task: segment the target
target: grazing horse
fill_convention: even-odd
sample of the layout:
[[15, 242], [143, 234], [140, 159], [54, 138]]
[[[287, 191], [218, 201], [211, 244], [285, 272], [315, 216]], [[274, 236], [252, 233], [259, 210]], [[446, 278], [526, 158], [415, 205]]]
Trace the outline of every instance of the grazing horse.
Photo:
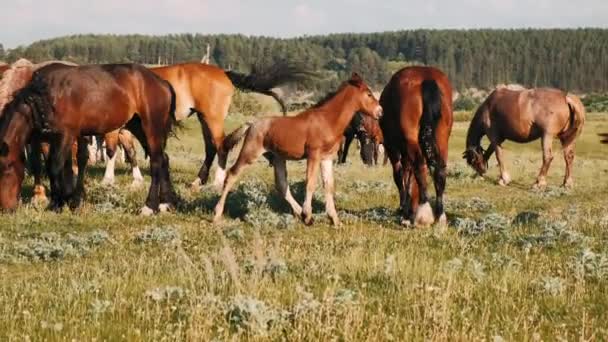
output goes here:
[[[88, 159], [86, 142], [81, 136], [105, 134], [125, 126], [136, 136], [149, 156], [152, 179], [146, 204], [142, 209], [142, 214], [151, 214], [156, 211], [166, 209], [176, 201], [169, 173], [169, 159], [164, 151], [167, 138], [175, 121], [175, 94], [171, 85], [144, 67], [136, 64], [117, 64], [82, 66], [70, 66], [62, 64], [50, 64], [36, 71], [28, 85], [15, 94], [14, 98], [4, 109], [0, 122], [0, 208], [13, 210], [17, 204], [24, 173], [23, 148], [30, 139], [39, 141], [43, 137], [48, 138], [50, 145], [50, 154], [47, 169], [51, 185], [51, 198], [50, 209], [60, 210], [66, 202], [73, 208], [78, 206], [84, 194], [84, 175]], [[73, 184], [73, 172], [71, 166], [71, 147], [78, 138], [78, 178], [75, 190]]]
[[[103, 179], [102, 184], [110, 185], [114, 183], [115, 177], [115, 165], [119, 146], [124, 150], [126, 160], [131, 166], [133, 180], [131, 186], [134, 187], [138, 187], [142, 185], [144, 180], [138, 165], [136, 153], [136, 148], [133, 134], [129, 131], [125, 129], [120, 129], [108, 133], [101, 137], [101, 142], [105, 142], [105, 152], [107, 158], [104, 156], [106, 163], [106, 167]], [[104, 146], [98, 143], [100, 140], [96, 140], [96, 144], [99, 152], [103, 155]]]
[[235, 87], [243, 90], [256, 92], [273, 97], [280, 105], [285, 115], [286, 108], [282, 100], [272, 89], [281, 85], [306, 79], [313, 74], [306, 71], [294, 64], [282, 61], [265, 68], [254, 68], [251, 74], [247, 75], [232, 71], [227, 71], [212, 65], [197, 63], [188, 63], [152, 68], [152, 72], [171, 83], [177, 95], [176, 112], [176, 117], [178, 121], [182, 120], [195, 113], [201, 125], [206, 153], [205, 159], [199, 171], [198, 176], [192, 184], [193, 189], [197, 189], [208, 180], [210, 169], [216, 155], [218, 156], [218, 168], [216, 172], [215, 185], [220, 188], [225, 177], [226, 158], [227, 154], [222, 145], [224, 138], [224, 121], [228, 113]]
[[[577, 96], [554, 89], [543, 88], [520, 90], [511, 90], [504, 88], [500, 88], [493, 91], [477, 110], [471, 122], [467, 133], [466, 148], [463, 156], [481, 177], [487, 170], [487, 162], [495, 151], [500, 170], [499, 184], [505, 186], [510, 182], [511, 178], [504, 165], [502, 144], [506, 139], [520, 143], [526, 143], [541, 138], [543, 153], [543, 162], [534, 187], [543, 189], [546, 185], [546, 175], [552, 160], [552, 141], [557, 136], [561, 141], [566, 168], [563, 186], [568, 187], [573, 186], [572, 169], [574, 154], [575, 140], [580, 135], [585, 119], [585, 108]], [[485, 152], [481, 145], [482, 136], [487, 136], [490, 142], [489, 148]]]
[[383, 142], [382, 133], [378, 121], [370, 117], [357, 112], [350, 123], [344, 131], [344, 137], [341, 143], [338, 152], [338, 164], [345, 164], [349, 148], [355, 137], [359, 140], [361, 158], [364, 164], [369, 166], [376, 165], [379, 153], [380, 146]]
[[[381, 95], [380, 101], [385, 113], [379, 123], [384, 137], [384, 147], [393, 168], [393, 177], [400, 196], [400, 207], [404, 219], [402, 223], [427, 226], [433, 223], [437, 216], [439, 224], [445, 224], [447, 220], [443, 206], [443, 195], [446, 183], [446, 172], [448, 153], [448, 143], [453, 123], [452, 100], [452, 88], [446, 75], [436, 68], [415, 66], [402, 69], [393, 75]], [[436, 192], [436, 205], [434, 214], [427, 195], [427, 179], [428, 167], [432, 168], [432, 174]]]
[[[305, 224], [309, 225], [313, 224], [312, 209], [312, 198], [316, 185], [318, 170], [320, 164], [326, 200], [326, 212], [335, 226], [340, 224], [333, 199], [334, 185], [332, 166], [343, 132], [352, 119], [356, 110], [378, 119], [382, 114], [382, 108], [368, 87], [358, 74], [353, 74], [350, 80], [344, 82], [336, 92], [329, 95], [315, 106], [293, 117], [271, 117], [260, 119], [237, 129], [226, 138], [226, 146], [228, 151], [244, 137], [245, 139], [236, 163], [229, 170], [225, 179], [221, 196], [215, 208], [214, 222], [221, 221], [227, 195], [246, 166], [250, 165], [264, 153], [271, 153], [275, 176], [275, 184], [278, 191], [289, 203], [295, 216], [302, 218]], [[286, 160], [301, 160], [307, 158], [306, 185], [306, 192], [303, 208], [299, 205], [290, 192], [287, 179]]]

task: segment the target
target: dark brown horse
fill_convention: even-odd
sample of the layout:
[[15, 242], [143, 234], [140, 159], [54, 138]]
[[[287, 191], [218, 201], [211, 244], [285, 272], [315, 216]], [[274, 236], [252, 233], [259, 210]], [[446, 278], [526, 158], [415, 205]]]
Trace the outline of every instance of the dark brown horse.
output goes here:
[[[566, 168], [563, 185], [569, 187], [573, 185], [572, 170], [574, 155], [575, 140], [580, 135], [585, 119], [585, 109], [579, 98], [556, 89], [541, 88], [537, 89], [515, 90], [501, 88], [493, 91], [477, 110], [467, 132], [466, 149], [462, 157], [482, 176], [486, 171], [489, 158], [494, 151], [500, 168], [500, 175], [499, 184], [505, 186], [512, 180], [504, 165], [502, 143], [506, 140], [525, 143], [541, 138], [543, 153], [543, 162], [534, 187], [543, 189], [546, 185], [546, 175], [552, 160], [552, 142], [555, 137], [559, 138], [562, 145]], [[485, 152], [481, 146], [481, 138], [487, 136], [491, 144]]]
[[[176, 200], [169, 174], [169, 160], [164, 149], [175, 118], [175, 94], [170, 84], [142, 66], [131, 64], [80, 66], [69, 66], [61, 64], [51, 64], [36, 71], [30, 83], [16, 94], [13, 99], [4, 109], [0, 122], [0, 206], [5, 209], [16, 208], [24, 172], [23, 148], [30, 138], [35, 142], [47, 137], [50, 143], [50, 162], [46, 165], [51, 184], [51, 209], [59, 210], [67, 201], [72, 208], [78, 205], [84, 193], [84, 171], [88, 160], [86, 142], [81, 137], [85, 135], [99, 135], [124, 127], [130, 130], [138, 139], [149, 156], [152, 179], [148, 196], [141, 214], [149, 214], [174, 204]], [[71, 147], [78, 138], [79, 170], [76, 190], [73, 186], [73, 172], [71, 166]]]
[[[245, 140], [236, 163], [229, 169], [225, 180], [221, 197], [215, 208], [214, 222], [221, 220], [227, 195], [246, 166], [250, 165], [263, 154], [270, 153], [275, 172], [275, 183], [277, 189], [290, 205], [295, 216], [302, 218], [305, 224], [309, 225], [313, 223], [311, 202], [316, 183], [319, 166], [320, 166], [326, 198], [326, 212], [335, 226], [340, 224], [333, 199], [334, 183], [332, 165], [344, 131], [357, 110], [377, 119], [382, 115], [382, 109], [369, 88], [357, 74], [353, 74], [350, 80], [343, 83], [339, 89], [315, 106], [293, 117], [271, 117], [260, 119], [253, 123], [244, 125], [229, 135], [226, 140], [228, 150], [245, 136]], [[301, 160], [307, 158], [306, 193], [303, 207], [300, 206], [290, 193], [287, 179], [286, 160]]]
[[283, 60], [268, 67], [258, 67], [253, 69], [251, 74], [247, 75], [232, 71], [227, 71], [212, 65], [197, 63], [187, 63], [150, 69], [156, 74], [171, 83], [177, 95], [176, 112], [177, 121], [184, 119], [195, 112], [202, 127], [206, 156], [197, 177], [192, 184], [193, 189], [197, 189], [208, 180], [210, 169], [217, 153], [218, 159], [218, 168], [216, 172], [215, 183], [216, 187], [220, 188], [225, 177], [226, 159], [227, 154], [222, 146], [224, 138], [224, 121], [228, 113], [235, 87], [243, 90], [256, 92], [270, 96], [277, 100], [285, 114], [285, 106], [280, 98], [272, 89], [281, 85], [306, 79], [313, 74], [306, 71], [300, 66]]
[[344, 133], [344, 137], [341, 143], [338, 152], [338, 164], [345, 164], [347, 158], [350, 145], [355, 138], [359, 141], [361, 159], [365, 165], [372, 166], [378, 164], [378, 157], [380, 153], [380, 145], [383, 144], [383, 136], [378, 121], [370, 117], [357, 112], [350, 123], [347, 127]]
[[[391, 79], [382, 93], [380, 101], [385, 113], [380, 122], [384, 138], [385, 150], [392, 164], [394, 181], [399, 191], [401, 208], [405, 224], [413, 223], [424, 226], [432, 224], [437, 216], [439, 224], [445, 224], [447, 220], [443, 206], [443, 195], [446, 183], [446, 169], [448, 154], [448, 142], [453, 124], [452, 101], [452, 88], [446, 75], [438, 69], [430, 67], [407, 67], [397, 72]], [[436, 191], [436, 199], [435, 216], [428, 200], [427, 189], [427, 167], [431, 168]]]

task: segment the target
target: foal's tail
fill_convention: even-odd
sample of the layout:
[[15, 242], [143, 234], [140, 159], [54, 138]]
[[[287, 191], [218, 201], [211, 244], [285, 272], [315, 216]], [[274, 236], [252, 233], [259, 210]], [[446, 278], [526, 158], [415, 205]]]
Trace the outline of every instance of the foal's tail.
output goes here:
[[570, 122], [568, 128], [562, 133], [560, 137], [564, 145], [568, 145], [572, 143], [580, 134], [582, 130], [585, 120], [585, 110], [584, 106], [580, 100], [579, 97], [571, 94], [566, 95], [566, 101], [569, 108], [570, 114]]
[[227, 136], [225, 138], [223, 142], [223, 147], [226, 153], [229, 153], [244, 137], [248, 131], [252, 123], [246, 123], [241, 126], [232, 132]]
[[442, 94], [435, 80], [426, 80], [422, 82], [421, 88], [423, 107], [421, 121], [420, 120], [419, 142], [424, 156], [428, 165], [435, 168], [439, 159], [438, 153], [439, 155], [435, 134], [435, 130], [441, 117], [442, 98]]
[[282, 98], [272, 89], [285, 84], [300, 82], [310, 79], [317, 74], [308, 70], [301, 65], [283, 60], [268, 66], [253, 66], [251, 74], [245, 74], [233, 71], [225, 71], [226, 75], [237, 88], [243, 90], [256, 92], [273, 97], [279, 104], [284, 115], [287, 113], [287, 108]]

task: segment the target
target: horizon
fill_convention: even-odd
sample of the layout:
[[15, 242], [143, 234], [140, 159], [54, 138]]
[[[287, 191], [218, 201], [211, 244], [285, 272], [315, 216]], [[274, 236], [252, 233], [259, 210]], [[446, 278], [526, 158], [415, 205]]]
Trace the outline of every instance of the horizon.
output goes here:
[[362, 0], [346, 0], [327, 2], [321, 0], [295, 1], [268, 0], [262, 5], [241, 0], [225, 0], [221, 2], [213, 2], [209, 0], [160, 0], [154, 1], [136, 0], [126, 3], [119, 0], [107, 0], [102, 3], [85, 4], [74, 0], [51, 0], [39, 5], [33, 0], [17, 0], [14, 4], [0, 11], [0, 22], [11, 29], [9, 34], [3, 32], [0, 42], [8, 49], [29, 45], [38, 41], [74, 35], [103, 34], [124, 35], [135, 34], [148, 35], [195, 34], [211, 35], [222, 34], [237, 34], [278, 38], [292, 38], [352, 33], [357, 34], [429, 29], [433, 30], [524, 29], [549, 29], [608, 28], [608, 2], [601, 0], [586, 0], [575, 3], [564, 0], [543, 0], [532, 3], [522, 0], [463, 0], [458, 3], [444, 0], [429, 0], [425, 2], [388, 0], [373, 4]]

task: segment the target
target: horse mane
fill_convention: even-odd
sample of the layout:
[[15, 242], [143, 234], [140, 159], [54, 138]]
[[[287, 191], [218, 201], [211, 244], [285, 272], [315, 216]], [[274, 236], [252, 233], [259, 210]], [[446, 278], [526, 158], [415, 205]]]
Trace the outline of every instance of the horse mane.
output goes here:
[[17, 92], [25, 87], [31, 80], [34, 72], [50, 64], [59, 63], [72, 66], [77, 66], [77, 64], [67, 61], [53, 60], [35, 64], [25, 58], [21, 58], [12, 64], [9, 69], [4, 72], [1, 80], [0, 78], [0, 115], [2, 115], [3, 110], [6, 105], [11, 102]]

